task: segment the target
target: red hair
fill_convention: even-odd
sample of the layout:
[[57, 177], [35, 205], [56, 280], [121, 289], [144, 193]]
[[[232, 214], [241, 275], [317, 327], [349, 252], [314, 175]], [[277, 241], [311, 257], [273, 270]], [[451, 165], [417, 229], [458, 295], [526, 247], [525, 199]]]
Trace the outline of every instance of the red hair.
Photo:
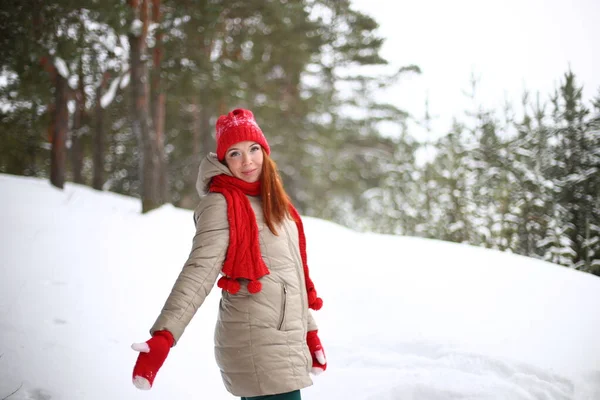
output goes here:
[[276, 163], [270, 157], [263, 148], [263, 161], [261, 177], [261, 193], [263, 213], [265, 221], [271, 232], [276, 235], [278, 234], [276, 230], [275, 226], [282, 223], [285, 218], [291, 218], [289, 209], [291, 202], [289, 197], [283, 187], [282, 181], [277, 169]]

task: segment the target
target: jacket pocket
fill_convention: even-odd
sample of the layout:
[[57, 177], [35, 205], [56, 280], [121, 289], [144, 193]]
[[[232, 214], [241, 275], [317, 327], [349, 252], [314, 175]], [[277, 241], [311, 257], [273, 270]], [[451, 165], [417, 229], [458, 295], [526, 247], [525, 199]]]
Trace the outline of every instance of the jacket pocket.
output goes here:
[[277, 329], [281, 330], [285, 321], [286, 308], [287, 298], [287, 289], [286, 285], [282, 283], [282, 298], [281, 305], [282, 303], [279, 323]]

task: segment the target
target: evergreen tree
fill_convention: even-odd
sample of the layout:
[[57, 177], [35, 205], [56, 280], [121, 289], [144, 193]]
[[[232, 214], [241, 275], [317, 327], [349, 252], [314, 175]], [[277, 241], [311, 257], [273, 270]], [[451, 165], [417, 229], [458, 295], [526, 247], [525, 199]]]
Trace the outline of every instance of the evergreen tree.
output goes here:
[[439, 139], [435, 145], [437, 156], [429, 166], [430, 170], [427, 188], [429, 192], [428, 196], [435, 203], [426, 208], [431, 210], [428, 217], [427, 232], [429, 237], [461, 243], [470, 243], [472, 229], [467, 215], [468, 209], [469, 188], [467, 186], [468, 165], [466, 163], [466, 150], [464, 146], [464, 127], [455, 120], [453, 128], [448, 135]]
[[378, 55], [383, 40], [375, 34], [377, 23], [371, 18], [352, 9], [349, 1], [319, 1], [314, 3], [312, 14], [318, 15], [316, 20], [322, 43], [320, 55], [309, 66], [304, 93], [310, 100], [313, 108], [302, 130], [302, 134], [293, 149], [297, 155], [289, 158], [292, 162], [286, 169], [281, 170], [292, 195], [307, 214], [354, 225], [356, 210], [361, 210], [358, 215], [364, 215], [365, 205], [361, 194], [378, 186], [383, 181], [395, 154], [398, 142], [382, 137], [379, 130], [382, 122], [386, 121], [398, 127], [403, 124], [407, 114], [392, 105], [375, 101], [376, 89], [394, 83], [402, 74], [420, 71], [414, 66], [401, 69], [390, 77], [366, 77], [359, 72], [363, 66], [385, 65], [386, 61]]
[[570, 71], [565, 74], [564, 79], [559, 89], [552, 99], [554, 108], [553, 117], [556, 125], [554, 150], [555, 158], [551, 171], [555, 192], [554, 200], [556, 204], [555, 214], [557, 219], [556, 223], [560, 228], [564, 236], [559, 241], [570, 246], [570, 251], [563, 258], [562, 263], [585, 271], [593, 271], [599, 259], [597, 228], [600, 222], [600, 214], [598, 214], [599, 174], [598, 151], [599, 147], [597, 135], [593, 134], [586, 117], [589, 113], [581, 98], [582, 88], [577, 85], [575, 75]]
[[[41, 156], [35, 158], [43, 166], [50, 164], [49, 174], [54, 185], [62, 188], [67, 170], [67, 156], [70, 152], [71, 165], [70, 170], [74, 181], [83, 183], [86, 168], [84, 143], [89, 136], [90, 110], [95, 92], [93, 88], [96, 82], [94, 71], [98, 68], [104, 68], [116, 58], [114, 42], [117, 36], [112, 26], [119, 28], [121, 9], [118, 5], [90, 4], [86, 8], [64, 1], [48, 3], [36, 2], [4, 2], [2, 17], [7, 17], [1, 24], [4, 29], [1, 35], [3, 40], [0, 61], [3, 71], [14, 78], [10, 86], [10, 101], [13, 112], [22, 107], [34, 112], [25, 114], [31, 120], [27, 134], [10, 129], [8, 135], [12, 134], [33, 139], [31, 149]], [[74, 113], [68, 110], [69, 101], [74, 105]], [[44, 172], [44, 168], [32, 167], [36, 170]], [[105, 55], [102, 59], [95, 56], [101, 53]], [[6, 166], [9, 171], [13, 166]]]
[[530, 110], [531, 106], [527, 91], [522, 98], [523, 119], [515, 124], [518, 134], [508, 145], [508, 165], [517, 182], [513, 185], [515, 217], [517, 224], [518, 239], [512, 250], [519, 254], [541, 258], [544, 254], [543, 246], [540, 246], [548, 228], [548, 224], [551, 219], [547, 212], [551, 205], [551, 194], [548, 189], [550, 183], [545, 177], [549, 163], [549, 154], [547, 142], [548, 129], [545, 125], [545, 107], [541, 102], [538, 94], [535, 106]]

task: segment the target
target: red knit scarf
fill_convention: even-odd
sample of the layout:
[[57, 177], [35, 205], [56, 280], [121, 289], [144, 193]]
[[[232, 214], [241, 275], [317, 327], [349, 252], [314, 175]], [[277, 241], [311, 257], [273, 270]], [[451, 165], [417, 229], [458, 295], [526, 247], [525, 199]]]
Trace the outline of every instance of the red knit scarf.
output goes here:
[[[229, 244], [222, 270], [224, 275], [218, 282], [218, 287], [232, 294], [238, 293], [240, 286], [238, 279], [246, 279], [250, 281], [247, 286], [250, 293], [254, 294], [260, 292], [262, 285], [259, 279], [270, 273], [261, 256], [260, 249], [258, 228], [256, 218], [247, 195], [254, 196], [260, 196], [261, 182], [248, 183], [237, 178], [226, 175], [219, 175], [212, 178], [209, 191], [220, 193], [225, 197], [227, 205], [227, 213], [229, 225]], [[290, 204], [290, 214], [296, 223], [299, 235], [299, 243], [308, 297], [308, 306], [316, 311], [322, 307], [322, 299], [318, 297], [313, 283], [309, 276], [309, 270], [307, 265], [306, 242], [302, 221], [296, 209]]]

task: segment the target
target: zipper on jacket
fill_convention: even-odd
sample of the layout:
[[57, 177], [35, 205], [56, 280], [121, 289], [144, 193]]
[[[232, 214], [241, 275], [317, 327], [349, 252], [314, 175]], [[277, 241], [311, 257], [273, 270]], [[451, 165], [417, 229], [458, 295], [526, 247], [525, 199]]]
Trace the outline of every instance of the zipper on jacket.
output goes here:
[[[302, 283], [306, 284], [305, 281], [303, 269], [302, 260], [299, 247], [292, 245], [291, 240], [290, 232], [288, 229], [288, 225], [285, 221], [282, 225], [286, 232], [288, 239], [288, 247], [290, 250], [291, 254], [296, 254], [297, 259], [299, 264], [295, 268], [299, 284], [302, 286]], [[307, 322], [308, 304], [307, 295], [306, 290], [300, 289], [301, 300], [303, 305], [301, 308], [303, 321]]]
[[277, 329], [281, 331], [285, 318], [286, 307], [287, 297], [287, 289], [286, 285], [282, 283], [282, 305], [281, 316], [279, 324]]

